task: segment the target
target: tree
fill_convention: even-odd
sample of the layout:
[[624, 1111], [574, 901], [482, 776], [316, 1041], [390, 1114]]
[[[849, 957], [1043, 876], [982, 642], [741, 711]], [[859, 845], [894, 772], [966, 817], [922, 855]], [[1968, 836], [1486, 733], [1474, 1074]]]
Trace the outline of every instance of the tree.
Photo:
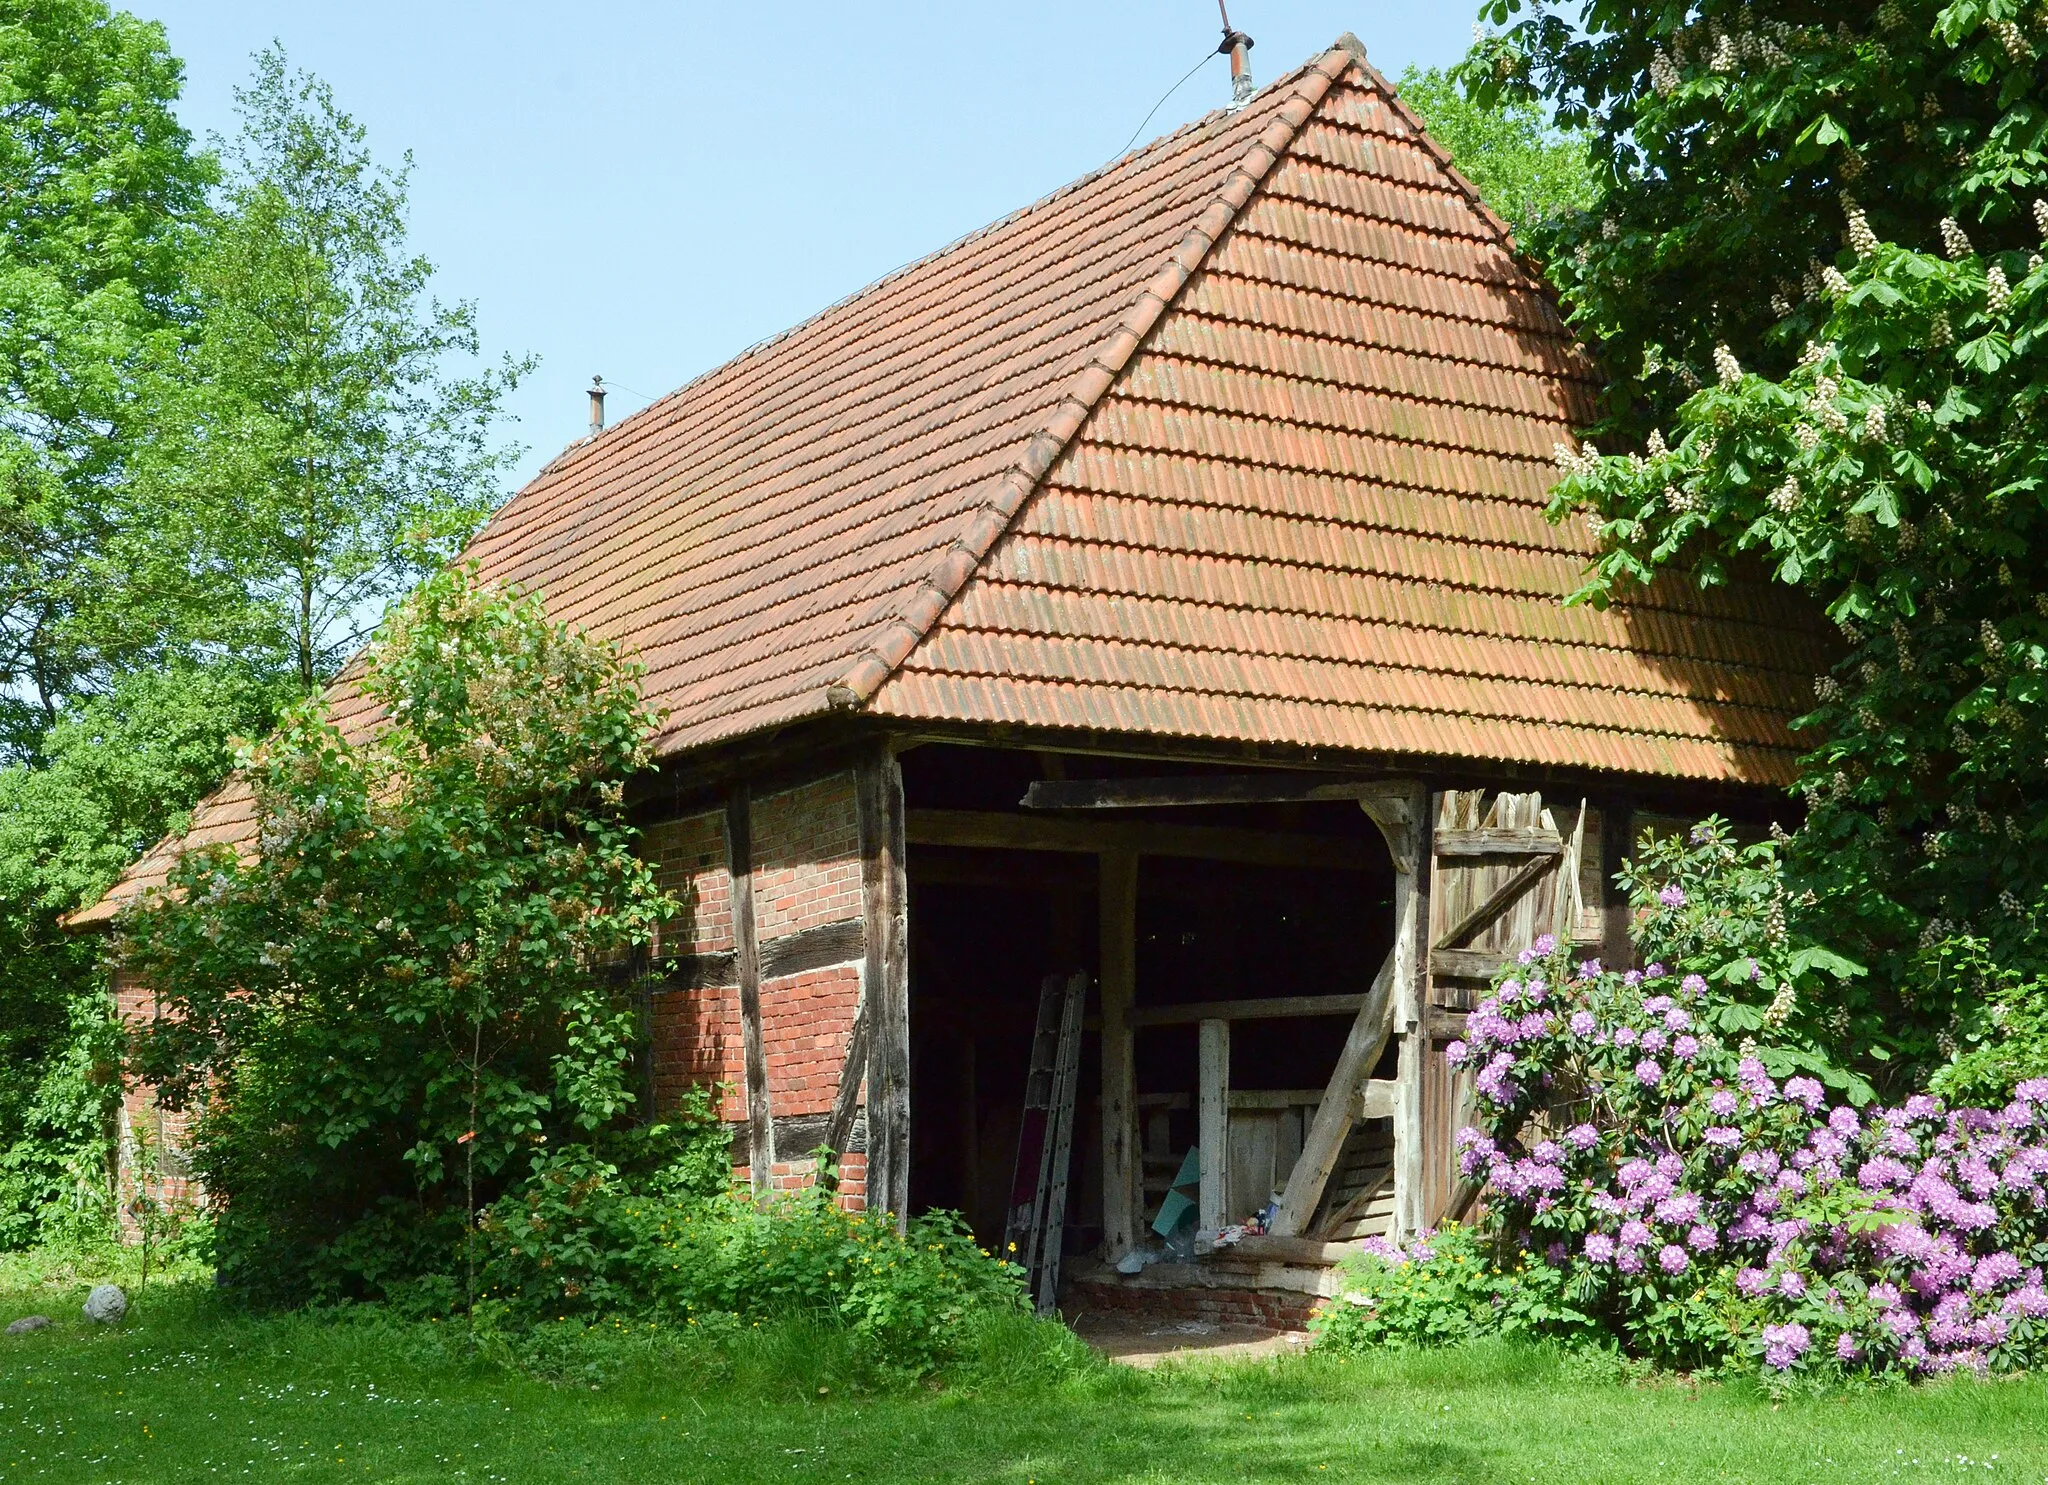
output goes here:
[[275, 47], [257, 54], [252, 84], [237, 93], [243, 128], [226, 150], [227, 178], [220, 211], [194, 269], [200, 328], [164, 430], [148, 458], [148, 481], [176, 538], [151, 546], [185, 569], [195, 563], [227, 573], [247, 600], [230, 642], [279, 657], [304, 692], [324, 682], [376, 621], [382, 604], [446, 561], [501, 498], [498, 478], [520, 451], [491, 443], [502, 399], [531, 363], [512, 360], [462, 377], [447, 368], [479, 351], [473, 306], [430, 299], [431, 263], [406, 251], [408, 158], [395, 172], [375, 163], [360, 126], [339, 110], [327, 85], [291, 69]]
[[266, 731], [281, 698], [273, 681], [230, 667], [185, 667], [124, 677], [109, 693], [67, 702], [41, 744], [41, 759], [0, 768], [0, 1249], [21, 1246], [105, 1219], [104, 1194], [115, 1055], [97, 942], [60, 928], [60, 916], [98, 898], [142, 851], [184, 823], [185, 811], [227, 772], [232, 736]]
[[[65, 700], [105, 678], [108, 668], [160, 656], [173, 612], [197, 597], [193, 590], [140, 592], [106, 559], [109, 540], [131, 523], [126, 466], [154, 411], [155, 366], [173, 357], [192, 320], [183, 275], [212, 168], [174, 117], [182, 73], [159, 28], [92, 0], [0, 0], [0, 756], [30, 756]], [[144, 622], [131, 622], [138, 601], [149, 613]]]
[[1473, 183], [1486, 203], [1506, 220], [1519, 241], [1526, 241], [1532, 228], [1587, 209], [1596, 193], [1583, 133], [1556, 128], [1545, 110], [1517, 96], [1474, 99], [1454, 76], [1442, 69], [1410, 67], [1402, 73], [1397, 87], [1401, 98], [1423, 121], [1433, 138], [1450, 152], [1458, 169]]
[[1485, 14], [1510, 28], [1482, 45], [1467, 73], [1486, 96], [1540, 98], [1593, 135], [1602, 191], [1588, 211], [1535, 233], [1579, 327], [1612, 377], [1602, 436], [1639, 453], [1572, 456], [1554, 513], [1586, 512], [1607, 547], [1587, 594], [1597, 601], [1672, 567], [1711, 583], [1751, 560], [1823, 603], [1842, 631], [1844, 658], [1816, 682], [1804, 787], [1810, 813], [1791, 853], [1808, 913], [1867, 958], [1904, 1003], [1858, 1003], [1844, 1038], [1872, 1055], [1947, 1052], [1945, 1017], [1960, 1000], [1914, 966], [1958, 933], [1988, 942], [2002, 962], [2039, 972], [2048, 954], [2039, 926], [2048, 907], [2048, 677], [2047, 444], [2037, 431], [2047, 374], [2048, 99], [2041, 14], [2005, 0], [1893, 0], [1849, 7], [1719, 0], [1679, 9], [1630, 0], [1595, 0], [1576, 24], [1513, 0], [1490, 0]]
[[288, 1299], [378, 1282], [412, 1261], [440, 1272], [471, 1215], [501, 1192], [517, 1158], [624, 1120], [637, 1102], [626, 1080], [636, 1022], [611, 973], [675, 906], [658, 889], [624, 816], [623, 781], [648, 764], [656, 719], [640, 707], [636, 669], [613, 646], [548, 623], [538, 601], [480, 584], [462, 568], [432, 578], [390, 616], [368, 656], [362, 685], [390, 719], [371, 739], [346, 740], [308, 699], [242, 764], [256, 789], [261, 857], [246, 861], [222, 846], [187, 852], [164, 892], [124, 914], [119, 955], [158, 995], [160, 1015], [139, 1034], [137, 1068], [166, 1106], [196, 1109], [195, 1161], [215, 1209], [222, 1270], [263, 1296]]

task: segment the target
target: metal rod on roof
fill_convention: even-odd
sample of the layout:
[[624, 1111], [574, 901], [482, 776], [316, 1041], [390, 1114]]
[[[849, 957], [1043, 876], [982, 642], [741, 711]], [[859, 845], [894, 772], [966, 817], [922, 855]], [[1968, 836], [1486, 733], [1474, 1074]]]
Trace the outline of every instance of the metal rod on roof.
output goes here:
[[1228, 55], [1230, 59], [1232, 86], [1232, 111], [1244, 108], [1255, 91], [1249, 68], [1248, 51], [1255, 44], [1250, 36], [1231, 27], [1225, 0], [1218, 0], [1223, 30], [1223, 39], [1218, 48], [1219, 53]]
[[601, 376], [594, 376], [589, 391], [589, 430], [592, 437], [602, 431], [605, 425], [604, 412], [604, 405], [606, 393]]

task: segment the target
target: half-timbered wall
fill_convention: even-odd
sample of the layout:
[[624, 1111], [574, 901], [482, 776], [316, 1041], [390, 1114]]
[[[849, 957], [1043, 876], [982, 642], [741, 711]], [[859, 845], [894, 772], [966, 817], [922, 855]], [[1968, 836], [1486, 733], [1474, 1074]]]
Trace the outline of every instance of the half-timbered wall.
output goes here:
[[[807, 1184], [816, 1174], [810, 1153], [823, 1142], [839, 1094], [862, 991], [863, 877], [854, 775], [850, 770], [762, 793], [739, 791], [722, 806], [652, 826], [643, 834], [643, 848], [657, 866], [660, 882], [682, 902], [682, 912], [663, 928], [656, 945], [657, 964], [668, 965], [651, 1000], [656, 1106], [671, 1107], [689, 1085], [720, 1084], [719, 1113], [735, 1127], [736, 1177], [765, 1188]], [[864, 1192], [863, 1124], [855, 1119], [841, 1164], [841, 1196], [856, 1202]], [[761, 1088], [750, 1088], [746, 980], [751, 975]], [[755, 1183], [755, 1146], [764, 1134], [769, 1157], [766, 1178]], [[756, 1111], [766, 1113], [765, 1131], [749, 1120]]]

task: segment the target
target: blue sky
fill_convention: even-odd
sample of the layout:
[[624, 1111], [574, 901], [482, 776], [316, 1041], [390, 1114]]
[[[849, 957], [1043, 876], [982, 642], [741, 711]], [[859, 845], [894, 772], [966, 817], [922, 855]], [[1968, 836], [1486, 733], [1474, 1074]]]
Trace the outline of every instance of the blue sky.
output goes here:
[[[589, 376], [605, 375], [614, 419], [880, 276], [1114, 158], [1158, 98], [1217, 43], [1215, 0], [1043, 0], [1030, 4], [836, 3], [592, 4], [366, 0], [281, 5], [240, 0], [126, 0], [139, 13], [162, 21], [188, 72], [183, 116], [196, 133], [232, 129], [232, 88], [246, 78], [250, 53], [275, 38], [298, 65], [323, 75], [387, 161], [412, 150], [414, 246], [438, 264], [437, 292], [477, 302], [487, 350], [537, 353], [541, 365], [513, 399], [510, 436], [530, 446], [515, 484], [584, 430]], [[1254, 37], [1254, 76], [1263, 83], [1355, 30], [1382, 71], [1453, 62], [1468, 44], [1475, 7], [1362, 0], [1234, 0], [1231, 21]], [[1164, 133], [1228, 99], [1227, 62], [1215, 57], [1158, 110], [1143, 137]]]

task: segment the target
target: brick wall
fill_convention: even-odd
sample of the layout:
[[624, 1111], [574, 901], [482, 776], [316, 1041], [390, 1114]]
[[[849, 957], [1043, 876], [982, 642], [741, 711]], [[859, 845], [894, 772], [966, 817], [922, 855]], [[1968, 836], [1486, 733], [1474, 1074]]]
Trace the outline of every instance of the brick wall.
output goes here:
[[[186, 1151], [189, 1118], [186, 1114], [158, 1109], [152, 1090], [124, 1080], [119, 1123], [119, 1221], [124, 1238], [133, 1241], [141, 1238], [131, 1207], [137, 1193], [136, 1140], [146, 1138], [155, 1149], [156, 1173], [147, 1191], [167, 1211], [204, 1206], [204, 1191], [190, 1174]], [[118, 969], [111, 976], [116, 1009], [124, 1025], [143, 1024], [156, 1014], [155, 995], [132, 974]]]
[[[730, 952], [733, 947], [732, 899], [723, 811], [708, 811], [649, 827], [641, 837], [641, 851], [655, 865], [658, 884], [681, 902], [680, 912], [660, 927], [653, 947], [657, 956]], [[721, 1112], [728, 1120], [744, 1116], [738, 1093], [744, 1078], [736, 991], [726, 988], [656, 996], [652, 1025], [654, 1090], [657, 1105], [670, 1108], [689, 1086], [724, 1084], [730, 1089]]]

